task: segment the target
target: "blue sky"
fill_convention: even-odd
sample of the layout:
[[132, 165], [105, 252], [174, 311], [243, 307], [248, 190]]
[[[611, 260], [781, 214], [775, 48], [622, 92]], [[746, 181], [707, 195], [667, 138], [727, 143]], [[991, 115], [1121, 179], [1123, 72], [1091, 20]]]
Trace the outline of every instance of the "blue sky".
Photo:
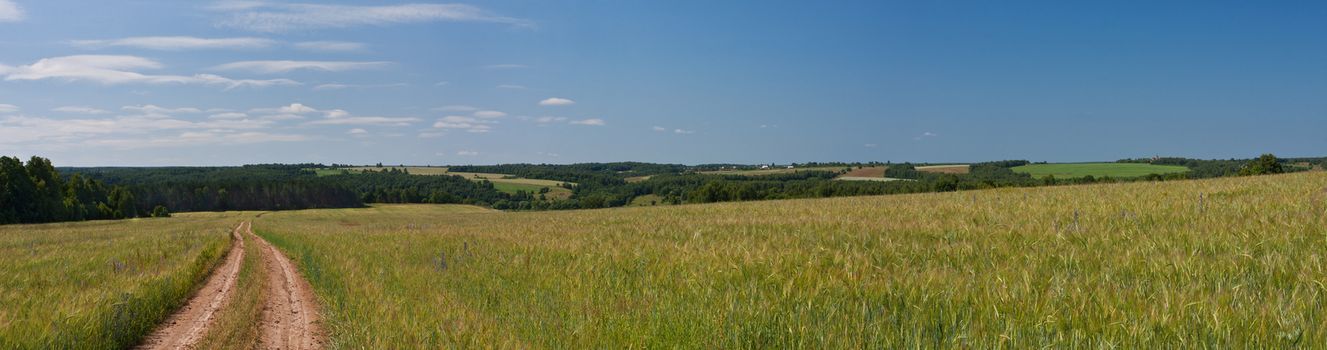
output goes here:
[[525, 162], [651, 161], [676, 163], [846, 161], [980, 161], [985, 160], [1086, 161], [1162, 155], [1207, 158], [1251, 157], [1268, 151], [1284, 156], [1327, 156], [1327, 3], [1186, 1], [1149, 2], [977, 1], [499, 1], [456, 3], [400, 2], [269, 2], [0, 0], [0, 154], [49, 156], [59, 165], [225, 165], [274, 162], [466, 164]]

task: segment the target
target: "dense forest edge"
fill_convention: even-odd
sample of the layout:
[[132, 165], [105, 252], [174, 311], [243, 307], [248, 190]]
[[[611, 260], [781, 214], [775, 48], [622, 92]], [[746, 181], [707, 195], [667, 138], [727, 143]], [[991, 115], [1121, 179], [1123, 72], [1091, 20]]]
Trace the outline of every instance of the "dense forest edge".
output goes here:
[[[1189, 172], [1121, 178], [1087, 176], [1073, 179], [1037, 178], [1010, 169], [1033, 163], [1020, 159], [969, 164], [968, 173], [954, 174], [920, 171], [914, 163], [802, 163], [795, 166], [811, 170], [766, 175], [714, 174], [703, 172], [724, 169], [759, 169], [754, 165], [726, 164], [682, 165], [633, 162], [566, 164], [520, 164], [451, 166], [449, 171], [502, 174], [523, 178], [561, 181], [573, 194], [567, 198], [545, 197], [549, 190], [501, 192], [489, 180], [475, 181], [456, 175], [413, 175], [403, 166], [353, 172], [343, 171], [320, 177], [317, 172], [352, 167], [347, 165], [297, 164], [263, 164], [234, 167], [56, 167], [47, 159], [33, 156], [26, 164], [14, 157], [0, 157], [0, 224], [75, 221], [169, 216], [171, 212], [246, 210], [283, 210], [362, 207], [367, 203], [410, 203], [469, 204], [504, 210], [552, 210], [606, 208], [633, 205], [656, 205], [956, 191], [995, 188], [1142, 181], [1161, 181], [1269, 174], [1327, 168], [1327, 158], [1280, 158], [1268, 153], [1256, 159], [1203, 160], [1183, 158], [1122, 159], [1117, 162], [1185, 166]], [[885, 176], [899, 181], [839, 181], [835, 178], [856, 168], [886, 166]]]

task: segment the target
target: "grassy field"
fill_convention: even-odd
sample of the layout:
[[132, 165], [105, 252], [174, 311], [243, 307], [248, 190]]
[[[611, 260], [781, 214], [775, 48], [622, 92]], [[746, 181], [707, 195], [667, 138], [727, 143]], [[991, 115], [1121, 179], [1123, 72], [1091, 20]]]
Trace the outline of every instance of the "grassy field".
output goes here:
[[970, 170], [970, 165], [964, 164], [960, 164], [956, 165], [944, 165], [922, 166], [915, 167], [916, 170], [926, 172], [956, 174], [967, 174]]
[[77, 348], [100, 349], [129, 347], [147, 334], [190, 295], [197, 281], [201, 281], [230, 246], [229, 234], [244, 213], [194, 214], [164, 219], [144, 219], [34, 225], [0, 225], [0, 348]]
[[1182, 166], [1157, 165], [1138, 163], [1057, 163], [1053, 164], [1032, 164], [1011, 168], [1016, 172], [1027, 173], [1035, 177], [1040, 178], [1052, 175], [1057, 178], [1077, 178], [1089, 175], [1096, 177], [1108, 176], [1115, 177], [1137, 177], [1152, 174], [1165, 174], [1186, 172], [1190, 170]]
[[1321, 252], [1327, 247], [1327, 173], [1298, 174], [1157, 183], [1109, 184], [908, 195], [550, 212], [503, 213], [462, 206], [382, 206], [360, 209], [277, 212], [257, 218], [253, 227], [297, 261], [325, 306], [333, 348], [463, 347], [536, 348], [1033, 348], [1267, 348], [1312, 347], [1327, 343], [1327, 265]]

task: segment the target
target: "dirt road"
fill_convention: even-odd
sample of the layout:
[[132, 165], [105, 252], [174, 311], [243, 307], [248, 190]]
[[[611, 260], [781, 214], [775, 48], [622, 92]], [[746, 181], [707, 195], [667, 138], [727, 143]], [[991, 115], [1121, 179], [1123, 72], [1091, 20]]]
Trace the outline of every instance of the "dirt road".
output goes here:
[[250, 237], [263, 246], [264, 258], [266, 262], [268, 283], [267, 295], [260, 323], [260, 349], [316, 349], [322, 347], [323, 333], [319, 324], [316, 301], [310, 285], [299, 275], [298, 271], [286, 256], [267, 242], [249, 231]]
[[249, 232], [249, 222], [243, 222], [232, 233], [232, 239], [235, 243], [226, 255], [222, 264], [209, 276], [204, 285], [186, 304], [149, 336], [139, 349], [181, 349], [194, 348], [210, 327], [218, 312], [227, 305], [233, 295], [238, 275], [244, 259], [244, 235], [240, 232]]
[[236, 288], [237, 277], [244, 260], [246, 238], [254, 244], [258, 244], [266, 267], [263, 271], [267, 280], [267, 289], [264, 294], [263, 309], [259, 320], [254, 320], [258, 325], [258, 343], [260, 349], [318, 349], [324, 347], [326, 334], [322, 330], [315, 297], [310, 286], [300, 275], [294, 264], [276, 248], [252, 232], [251, 222], [244, 222], [233, 231], [232, 238], [236, 243], [227, 254], [224, 261], [208, 278], [204, 286], [180, 309], [147, 338], [138, 349], [190, 349], [199, 347], [199, 341], [207, 335], [217, 315], [228, 307]]

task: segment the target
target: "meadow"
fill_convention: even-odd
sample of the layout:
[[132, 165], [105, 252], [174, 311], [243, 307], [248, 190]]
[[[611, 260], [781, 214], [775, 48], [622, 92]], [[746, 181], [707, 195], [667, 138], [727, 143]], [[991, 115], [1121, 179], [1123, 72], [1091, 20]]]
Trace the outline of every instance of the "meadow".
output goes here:
[[1182, 166], [1145, 164], [1146, 163], [1054, 163], [1050, 164], [1032, 164], [1014, 167], [1011, 169], [1016, 172], [1027, 173], [1034, 177], [1041, 178], [1052, 175], [1056, 178], [1079, 178], [1087, 176], [1100, 177], [1107, 176], [1119, 178], [1126, 177], [1138, 177], [1153, 174], [1163, 175], [1167, 174], [1188, 172], [1190, 170]]
[[979, 348], [1281, 348], [1327, 343], [1327, 263], [1321, 253], [1327, 245], [1327, 173], [1301, 173], [1273, 176], [973, 191], [967, 192], [550, 212], [497, 212], [474, 207], [436, 205], [383, 205], [370, 208], [276, 212], [256, 218], [253, 228], [296, 261], [322, 301], [333, 348], [464, 347], [585, 348], [893, 348], [948, 347]]
[[124, 348], [134, 344], [184, 301], [230, 247], [230, 234], [244, 213], [186, 214], [175, 218], [0, 226], [0, 348], [82, 348], [95, 349]]

